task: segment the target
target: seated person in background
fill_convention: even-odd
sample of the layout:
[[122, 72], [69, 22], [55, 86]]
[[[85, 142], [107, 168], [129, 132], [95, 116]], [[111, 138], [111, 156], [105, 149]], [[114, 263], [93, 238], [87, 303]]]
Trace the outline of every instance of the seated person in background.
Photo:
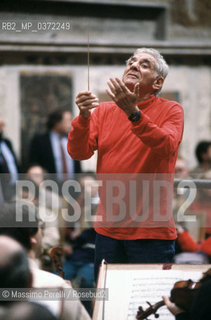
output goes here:
[[[15, 239], [25, 247], [27, 251], [30, 263], [30, 267], [33, 277], [32, 288], [50, 288], [67, 289], [71, 290], [72, 286], [59, 276], [39, 269], [36, 260], [40, 257], [42, 250], [42, 225], [39, 220], [37, 210], [35, 206], [29, 203], [18, 202], [10, 203], [6, 203], [0, 207], [0, 234], [10, 236]], [[73, 300], [63, 299], [65, 300], [51, 301], [43, 301], [50, 309], [52, 311], [63, 320], [90, 320], [90, 317], [79, 300]], [[21, 211], [22, 217], [22, 222], [16, 222], [16, 213]], [[34, 217], [34, 222], [29, 221], [29, 217]]]
[[[99, 199], [98, 196], [98, 186], [94, 172], [85, 172], [79, 176], [79, 180], [82, 190], [78, 200], [81, 211], [81, 219], [75, 223], [74, 229], [66, 229], [66, 244], [64, 247], [64, 253], [66, 254], [66, 258], [63, 264], [65, 278], [75, 282], [77, 287], [84, 288], [92, 288], [95, 286], [94, 275], [94, 261], [95, 243], [96, 233], [93, 227], [93, 219], [95, 215]], [[90, 315], [92, 311], [90, 301], [85, 301], [83, 302]], [[88, 201], [84, 201], [87, 196]]]
[[[174, 189], [173, 206], [173, 213], [175, 222], [177, 223], [178, 216], [178, 212], [180, 208], [183, 204], [187, 197], [189, 193], [189, 190], [186, 188], [176, 188]], [[175, 178], [178, 179], [189, 179], [189, 170], [185, 161], [182, 156], [178, 156], [175, 166]]]
[[[32, 276], [30, 270], [26, 252], [23, 248], [20, 243], [6, 235], [0, 235], [0, 282], [1, 288], [30, 288], [32, 283]], [[0, 300], [0, 304], [4, 301]]]
[[17, 186], [17, 200], [21, 200], [28, 201], [37, 207], [39, 212], [39, 216], [45, 221], [46, 221], [45, 226], [45, 228], [43, 232], [42, 245], [43, 249], [48, 250], [52, 247], [57, 246], [59, 245], [60, 239], [59, 227], [58, 218], [58, 210], [54, 211], [50, 209], [45, 206], [45, 203], [42, 204], [42, 201], [40, 201], [41, 197], [40, 196], [40, 188], [29, 180], [28, 179], [27, 183], [29, 183], [29, 187], [27, 184], [23, 185]]
[[45, 178], [47, 178], [47, 173], [44, 168], [38, 165], [39, 164], [34, 164], [30, 166], [29, 166], [26, 171], [26, 179], [33, 182], [37, 186], [39, 187], [39, 205], [46, 207], [49, 209], [57, 212], [61, 207], [62, 206], [61, 199], [59, 196], [58, 192], [56, 193], [51, 189], [45, 187]]
[[[56, 317], [45, 307], [37, 303], [29, 302], [24, 302], [20, 303], [17, 303], [12, 306], [8, 311], [5, 316], [4, 320], [6, 319], [9, 320], [58, 320], [60, 319]], [[1, 316], [0, 319], [1, 320]]]
[[208, 256], [210, 263], [211, 261], [211, 236], [209, 237], [205, 240], [199, 243], [196, 243], [196, 242], [187, 230], [183, 229], [180, 225], [179, 227], [177, 227], [178, 234], [177, 243], [180, 248], [181, 251], [192, 252], [202, 252]]
[[[211, 257], [211, 238], [201, 243], [197, 243], [188, 231], [186, 228], [184, 221], [177, 224], [177, 233], [178, 237], [176, 242], [175, 251], [176, 255], [182, 252], [203, 252], [205, 255], [201, 255], [201, 260], [207, 261], [207, 255]], [[198, 189], [197, 192], [196, 198], [192, 204], [188, 209], [188, 212], [194, 215], [194, 211], [197, 213], [202, 212], [206, 212], [211, 218], [211, 200], [210, 196], [211, 194], [209, 189]], [[189, 195], [189, 188], [179, 188], [174, 194], [173, 206], [174, 212], [174, 216], [176, 222], [177, 220], [177, 215], [179, 210], [186, 200]], [[189, 172], [186, 163], [182, 157], [178, 157], [175, 168], [175, 178], [184, 179], [189, 179]], [[198, 176], [198, 178], [205, 179], [211, 179], [211, 170]], [[209, 230], [209, 226], [211, 227], [207, 216], [207, 231]], [[175, 257], [175, 263], [177, 260], [178, 256]], [[188, 257], [192, 259], [194, 257]], [[199, 156], [199, 151], [197, 153]]]
[[200, 141], [197, 145], [195, 150], [195, 154], [198, 161], [198, 166], [193, 169], [190, 173], [192, 177], [196, 179], [204, 172], [211, 169], [211, 141]]
[[[206, 237], [207, 237], [211, 236], [211, 189], [199, 188], [201, 189], [197, 189], [197, 192], [195, 200], [192, 203], [188, 210], [190, 214], [193, 214], [194, 216], [194, 212], [199, 213], [206, 213], [206, 225], [204, 226], [206, 229]], [[211, 180], [211, 170], [209, 170], [205, 172], [198, 176], [199, 179], [204, 179]]]
[[74, 225], [74, 231], [71, 235], [72, 240], [73, 239], [79, 235], [85, 228], [89, 228], [93, 226], [93, 220], [97, 210], [97, 206], [99, 202], [98, 187], [98, 183], [96, 179], [96, 176], [94, 172], [88, 171], [78, 175], [78, 180], [80, 184], [81, 188], [81, 192], [77, 199], [77, 201], [80, 207], [80, 212], [79, 214], [80, 218]]
[[[64, 252], [66, 252], [66, 258], [63, 263], [63, 267], [65, 275], [65, 279], [73, 281], [77, 287], [84, 288], [95, 288], [94, 273], [94, 261], [95, 243], [96, 233], [94, 228], [88, 228], [81, 232], [81, 234], [73, 241], [72, 246], [72, 253], [69, 245], [66, 249], [64, 245]], [[92, 301], [82, 301], [82, 302], [91, 316], [92, 313]]]
[[178, 237], [176, 241], [175, 250], [175, 256], [173, 262], [177, 264], [182, 264], [186, 263], [191, 264], [205, 264], [209, 263], [207, 252], [202, 249], [201, 244], [196, 242], [189, 232], [180, 225], [176, 225], [177, 233]]
[[94, 257], [95, 243], [96, 233], [94, 228], [88, 228], [81, 232], [81, 234], [76, 238], [74, 240], [72, 244], [72, 252], [64, 247], [64, 251], [66, 250], [67, 255], [66, 256], [66, 260], [63, 264], [65, 275], [66, 280], [72, 280], [77, 277], [80, 277], [80, 287], [85, 288], [94, 288]]
[[[8, 311], [5, 316], [4, 320], [6, 319], [9, 320], [55, 320], [59, 320], [59, 318], [55, 317], [47, 308], [38, 303], [30, 302], [20, 302], [22, 303], [17, 303], [12, 306]], [[3, 318], [0, 317], [0, 320], [3, 320]]]
[[189, 176], [189, 170], [187, 166], [187, 164], [183, 157], [179, 155], [177, 158], [175, 166], [175, 178], [183, 179], [187, 179]]
[[[18, 242], [11, 238], [6, 236], [0, 236], [0, 282], [1, 288], [31, 288], [32, 282], [32, 275], [30, 271], [29, 265], [26, 252], [23, 248]], [[36, 303], [36, 304], [27, 301], [23, 302], [15, 302], [0, 300], [0, 320], [43, 320], [58, 320], [47, 308]]]
[[[8, 236], [0, 235], [0, 282], [1, 288], [30, 288], [32, 283], [32, 276], [30, 270], [26, 252], [20, 244], [16, 241]], [[5, 314], [11, 306], [12, 302], [8, 300], [0, 299], [0, 319], [6, 319]]]
[[176, 249], [176, 254], [182, 252], [195, 252], [197, 251], [199, 247], [197, 243], [196, 243], [194, 239], [189, 232], [180, 225], [176, 225], [177, 234]]

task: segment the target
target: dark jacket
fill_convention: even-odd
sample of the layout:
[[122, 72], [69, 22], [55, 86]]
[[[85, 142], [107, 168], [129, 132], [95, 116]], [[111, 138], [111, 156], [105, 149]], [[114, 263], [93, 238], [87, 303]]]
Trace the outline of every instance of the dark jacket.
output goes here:
[[[52, 173], [56, 173], [56, 167], [51, 143], [50, 138], [50, 133], [46, 133], [46, 134], [39, 135], [35, 135], [31, 142], [29, 152], [29, 163], [31, 164], [35, 163], [38, 164], [44, 168], [47, 172]], [[81, 169], [80, 162], [78, 161], [73, 160], [74, 162], [74, 173], [80, 173]]]
[[[19, 167], [17, 159], [13, 149], [12, 144], [9, 139], [4, 138], [0, 140], [0, 143], [3, 142], [5, 143], [11, 152], [14, 158], [14, 159], [18, 173], [19, 171]], [[1, 164], [1, 161], [0, 163], [0, 173], [5, 173], [3, 168]], [[1, 152], [1, 147], [0, 149], [0, 154]]]
[[[1, 143], [0, 146], [0, 201], [6, 200], [7, 201], [11, 200], [15, 195], [16, 190], [15, 189], [15, 184], [13, 183], [11, 183], [11, 178], [10, 174], [8, 170], [8, 166], [4, 164], [6, 160], [4, 157], [4, 161], [1, 155]], [[13, 149], [12, 144], [9, 139], [1, 138], [0, 141], [5, 143], [10, 151], [14, 159], [15, 165], [18, 173], [20, 170], [16, 156]]]

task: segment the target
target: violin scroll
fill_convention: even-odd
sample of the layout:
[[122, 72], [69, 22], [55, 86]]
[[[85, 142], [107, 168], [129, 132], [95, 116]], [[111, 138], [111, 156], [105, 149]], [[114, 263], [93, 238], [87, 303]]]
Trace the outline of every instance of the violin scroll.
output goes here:
[[136, 317], [137, 320], [142, 320], [146, 319], [147, 320], [147, 317], [153, 314], [154, 314], [155, 318], [159, 318], [159, 313], [158, 315], [157, 310], [161, 307], [165, 305], [164, 301], [163, 300], [158, 302], [153, 305], [149, 302], [147, 300], [147, 304], [150, 306], [145, 310], [145, 312], [141, 306], [139, 307]]
[[63, 248], [61, 247], [54, 247], [49, 250], [49, 254], [55, 266], [57, 274], [58, 273], [64, 280], [64, 271], [62, 265]]

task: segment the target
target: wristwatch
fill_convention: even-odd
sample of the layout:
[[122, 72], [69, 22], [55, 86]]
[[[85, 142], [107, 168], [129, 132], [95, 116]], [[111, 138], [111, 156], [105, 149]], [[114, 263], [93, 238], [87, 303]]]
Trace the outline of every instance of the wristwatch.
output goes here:
[[136, 112], [131, 114], [128, 118], [131, 122], [134, 122], [140, 120], [141, 115], [141, 111], [140, 110]]

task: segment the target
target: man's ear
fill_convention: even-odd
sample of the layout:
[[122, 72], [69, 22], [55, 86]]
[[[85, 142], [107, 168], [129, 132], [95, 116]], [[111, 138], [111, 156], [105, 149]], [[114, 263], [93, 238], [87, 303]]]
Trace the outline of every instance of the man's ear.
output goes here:
[[164, 82], [164, 78], [162, 77], [157, 77], [154, 81], [153, 85], [153, 89], [155, 90], [159, 90], [162, 86]]

